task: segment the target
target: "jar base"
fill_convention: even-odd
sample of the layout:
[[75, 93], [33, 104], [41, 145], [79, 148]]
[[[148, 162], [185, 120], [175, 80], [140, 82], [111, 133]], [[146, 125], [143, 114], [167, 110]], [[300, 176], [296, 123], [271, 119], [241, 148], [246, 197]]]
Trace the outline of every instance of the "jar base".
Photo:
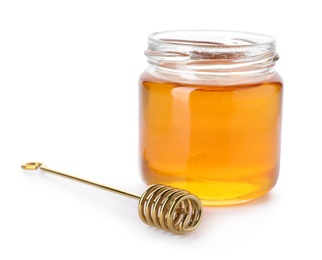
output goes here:
[[200, 199], [202, 203], [203, 206], [231, 206], [243, 204], [256, 200], [260, 198], [269, 192], [272, 188], [269, 188], [269, 189], [259, 192], [257, 192], [251, 196], [245, 196], [244, 198], [240, 198], [225, 200], [220, 201], [218, 200]]
[[[216, 182], [207, 182], [203, 183], [195, 182], [160, 182], [161, 184], [181, 189], [186, 190], [199, 197], [199, 198], [204, 206], [226, 206], [242, 204], [252, 201], [261, 197], [270, 191], [275, 185], [276, 181], [268, 180], [264, 178], [255, 183], [239, 182], [232, 183]], [[147, 183], [150, 185], [153, 183]]]

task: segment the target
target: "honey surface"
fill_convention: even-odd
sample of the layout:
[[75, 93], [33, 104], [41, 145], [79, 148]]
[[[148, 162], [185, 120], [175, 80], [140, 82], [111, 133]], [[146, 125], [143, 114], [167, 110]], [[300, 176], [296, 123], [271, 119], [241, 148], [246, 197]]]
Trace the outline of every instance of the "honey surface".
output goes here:
[[244, 202], [258, 197], [264, 194], [274, 186], [278, 178], [280, 133], [282, 84], [278, 76], [273, 77], [269, 80], [255, 84], [226, 86], [186, 84], [167, 82], [153, 78], [146, 73], [141, 77], [140, 92], [141, 103], [140, 112], [140, 149], [142, 176], [147, 184], [159, 183], [187, 190], [196, 195], [201, 199], [204, 205], [226, 205]]

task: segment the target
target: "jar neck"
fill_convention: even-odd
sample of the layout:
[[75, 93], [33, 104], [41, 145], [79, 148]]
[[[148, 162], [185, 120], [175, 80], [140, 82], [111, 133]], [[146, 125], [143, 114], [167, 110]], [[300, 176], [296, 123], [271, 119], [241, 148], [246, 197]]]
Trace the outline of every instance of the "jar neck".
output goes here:
[[145, 53], [152, 68], [163, 73], [176, 74], [191, 74], [199, 76], [213, 76], [236, 75], [246, 74], [253, 75], [264, 74], [272, 71], [276, 61], [279, 59], [276, 50], [275, 39], [270, 36], [259, 34], [230, 31], [170, 31], [151, 34], [148, 39], [148, 48]]

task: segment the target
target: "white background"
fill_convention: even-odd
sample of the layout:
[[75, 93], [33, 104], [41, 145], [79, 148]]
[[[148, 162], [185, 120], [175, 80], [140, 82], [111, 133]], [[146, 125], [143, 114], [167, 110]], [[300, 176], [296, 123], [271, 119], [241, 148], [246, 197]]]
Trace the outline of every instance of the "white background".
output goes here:
[[[0, 259], [123, 259], [127, 258], [140, 259], [292, 259], [322, 259], [322, 215], [321, 211], [322, 139], [321, 31], [322, 18], [319, 1], [249, 1], [213, 1], [167, 1], [70, 1], [30, 1], [1, 0], [0, 8]], [[278, 184], [268, 195], [254, 202], [239, 206], [205, 208], [204, 219], [197, 231], [186, 236], [176, 236], [145, 225], [138, 218], [136, 201], [48, 174], [22, 171], [19, 166], [24, 162], [37, 160], [46, 163], [50, 167], [142, 195], [146, 187], [141, 180], [138, 168], [137, 138], [138, 132], [138, 76], [148, 66], [143, 52], [146, 48], [148, 34], [157, 31], [176, 29], [227, 29], [272, 34], [277, 40], [277, 47], [280, 57], [276, 68], [285, 80], [281, 169]]]

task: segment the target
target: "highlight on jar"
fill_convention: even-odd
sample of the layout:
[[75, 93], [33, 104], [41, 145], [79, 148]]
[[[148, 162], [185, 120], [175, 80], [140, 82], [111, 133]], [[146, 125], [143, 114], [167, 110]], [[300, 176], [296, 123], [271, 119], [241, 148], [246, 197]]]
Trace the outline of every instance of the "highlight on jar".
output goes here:
[[152, 33], [148, 38], [148, 48], [145, 53], [148, 63], [147, 69], [141, 74], [139, 86], [140, 99], [139, 148], [141, 171], [141, 176], [144, 182], [149, 185], [157, 183], [187, 190], [199, 197], [204, 205], [229, 205], [243, 203], [260, 197], [272, 189], [278, 181], [280, 156], [281, 122], [283, 81], [275, 69], [275, 63], [278, 59], [275, 39], [269, 35], [232, 31], [167, 31]]

